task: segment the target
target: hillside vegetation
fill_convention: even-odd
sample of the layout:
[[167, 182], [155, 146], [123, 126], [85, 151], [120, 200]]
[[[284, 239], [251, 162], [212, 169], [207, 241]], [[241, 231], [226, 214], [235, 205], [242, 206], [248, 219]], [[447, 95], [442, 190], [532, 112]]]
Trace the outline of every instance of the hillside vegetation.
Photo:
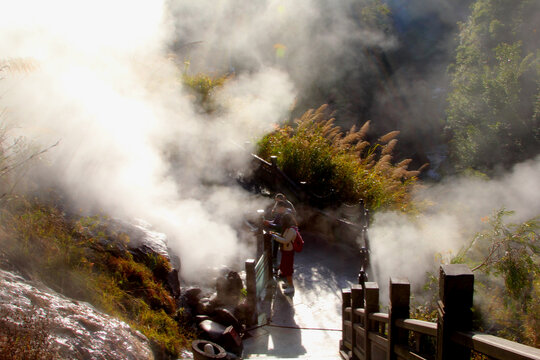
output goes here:
[[[28, 278], [41, 281], [56, 291], [71, 298], [89, 302], [99, 309], [124, 321], [147, 336], [154, 343], [156, 352], [175, 356], [185, 347], [192, 336], [176, 319], [178, 308], [172, 295], [163, 280], [171, 269], [170, 261], [163, 256], [151, 254], [136, 259], [128, 250], [129, 237], [124, 233], [115, 231], [108, 225], [109, 219], [96, 217], [69, 216], [53, 203], [19, 196], [7, 196], [0, 209], [0, 247], [6, 266], [22, 273]], [[0, 353], [10, 350], [3, 347], [0, 341]], [[26, 346], [20, 342], [17, 346]]]
[[409, 170], [410, 158], [396, 163], [393, 158], [392, 153], [396, 145], [399, 132], [395, 131], [380, 137], [376, 144], [372, 144], [366, 140], [370, 122], [365, 123], [359, 130], [353, 126], [347, 133], [334, 124], [335, 119], [329, 112], [325, 104], [317, 109], [308, 110], [291, 125], [278, 126], [275, 131], [263, 137], [258, 144], [258, 155], [268, 160], [273, 155], [277, 156], [278, 166], [290, 177], [297, 182], [306, 182], [307, 189], [320, 196], [331, 198], [335, 203], [357, 203], [363, 198], [370, 209], [376, 210], [382, 208], [391, 209], [410, 210], [411, 191], [421, 170]]
[[502, 166], [508, 168], [513, 164], [533, 157], [540, 153], [540, 59], [538, 23], [535, 19], [540, 11], [539, 1], [529, 0], [502, 0], [498, 1], [478, 0], [472, 5], [472, 12], [467, 21], [461, 25], [455, 63], [450, 66], [451, 86], [448, 98], [447, 119], [447, 128], [451, 137], [451, 155], [454, 163], [458, 170], [473, 169], [488, 173], [497, 167]]

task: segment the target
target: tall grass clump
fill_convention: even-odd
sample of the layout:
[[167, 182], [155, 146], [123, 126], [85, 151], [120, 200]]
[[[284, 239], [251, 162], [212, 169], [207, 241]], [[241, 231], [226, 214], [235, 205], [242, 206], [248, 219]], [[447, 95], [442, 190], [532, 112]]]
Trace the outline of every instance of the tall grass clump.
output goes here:
[[294, 125], [286, 125], [263, 137], [258, 144], [258, 155], [268, 160], [272, 155], [277, 156], [278, 165], [289, 177], [298, 182], [305, 182], [308, 190], [320, 196], [329, 198], [336, 202], [356, 203], [363, 198], [369, 207], [374, 210], [381, 208], [408, 210], [410, 206], [410, 194], [420, 170], [407, 170], [412, 159], [406, 159], [394, 164], [392, 153], [397, 141], [398, 130], [380, 137], [374, 145], [367, 140], [367, 133], [369, 129], [369, 120], [358, 130], [354, 125], [347, 133], [334, 123], [335, 119], [328, 110], [327, 104], [315, 109], [311, 109], [294, 121]]

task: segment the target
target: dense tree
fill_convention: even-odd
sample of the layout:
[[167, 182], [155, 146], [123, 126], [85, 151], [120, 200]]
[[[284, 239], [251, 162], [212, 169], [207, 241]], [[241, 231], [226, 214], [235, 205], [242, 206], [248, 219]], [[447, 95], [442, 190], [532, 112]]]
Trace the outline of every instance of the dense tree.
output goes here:
[[509, 167], [514, 163], [536, 156], [540, 151], [540, 92], [540, 53], [538, 44], [537, 23], [534, 18], [540, 12], [540, 2], [532, 0], [477, 0], [472, 7], [472, 12], [467, 22], [461, 25], [455, 62], [450, 68], [452, 80], [448, 101], [447, 118], [447, 128], [452, 136], [451, 148], [453, 161], [458, 170], [471, 169], [489, 172], [498, 166]]

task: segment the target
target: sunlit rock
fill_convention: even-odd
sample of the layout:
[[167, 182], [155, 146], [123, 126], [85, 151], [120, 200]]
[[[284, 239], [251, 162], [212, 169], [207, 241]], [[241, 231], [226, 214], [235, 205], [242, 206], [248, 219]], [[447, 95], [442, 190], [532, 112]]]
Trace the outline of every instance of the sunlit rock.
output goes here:
[[0, 270], [0, 340], [4, 349], [12, 347], [13, 351], [18, 352], [18, 358], [28, 358], [32, 351], [47, 351], [57, 355], [61, 358], [80, 359], [154, 359], [150, 341], [140, 333], [130, 328], [127, 324], [100, 312], [87, 303], [70, 300], [45, 287], [32, 284], [21, 277], [9, 272]]

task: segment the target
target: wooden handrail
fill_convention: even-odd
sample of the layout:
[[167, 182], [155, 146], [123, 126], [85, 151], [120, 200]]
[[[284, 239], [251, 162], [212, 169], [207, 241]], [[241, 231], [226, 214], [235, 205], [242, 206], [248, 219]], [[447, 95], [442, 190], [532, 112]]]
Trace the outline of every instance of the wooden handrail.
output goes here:
[[368, 318], [371, 320], [383, 323], [388, 323], [388, 315], [389, 314], [385, 313], [375, 312], [377, 313], [372, 313], [368, 315]]
[[457, 332], [452, 335], [452, 341], [453, 341], [463, 346], [481, 353], [495, 359], [506, 360], [540, 360], [540, 349], [535, 348], [494, 336], [476, 332]]
[[[437, 323], [413, 319], [409, 319], [410, 313], [409, 308], [410, 285], [407, 279], [390, 278], [390, 299], [389, 314], [379, 312], [379, 291], [378, 284], [374, 282], [366, 282], [352, 287], [348, 294], [354, 293], [356, 297], [344, 297], [343, 309], [347, 306], [353, 306], [343, 316], [350, 316], [352, 311], [352, 321], [347, 322], [347, 339], [352, 339], [351, 346], [344, 352], [340, 353], [343, 359], [350, 360], [351, 353], [359, 358], [367, 360], [378, 359], [389, 359], [422, 360], [426, 358], [441, 360], [470, 360], [472, 351], [484, 355], [491, 360], [540, 360], [540, 349], [484, 333], [469, 331], [472, 327], [472, 297], [474, 289], [474, 275], [470, 269], [461, 263], [440, 266], [439, 289], [440, 298], [437, 303], [438, 317]], [[363, 304], [364, 308], [359, 307]]]
[[354, 310], [354, 314], [360, 316], [364, 316], [365, 314], [365, 309], [363, 308], [355, 308]]
[[431, 336], [437, 336], [437, 323], [430, 322], [414, 319], [397, 319], [396, 322], [396, 326], [403, 329], [409, 330], [414, 332]]

